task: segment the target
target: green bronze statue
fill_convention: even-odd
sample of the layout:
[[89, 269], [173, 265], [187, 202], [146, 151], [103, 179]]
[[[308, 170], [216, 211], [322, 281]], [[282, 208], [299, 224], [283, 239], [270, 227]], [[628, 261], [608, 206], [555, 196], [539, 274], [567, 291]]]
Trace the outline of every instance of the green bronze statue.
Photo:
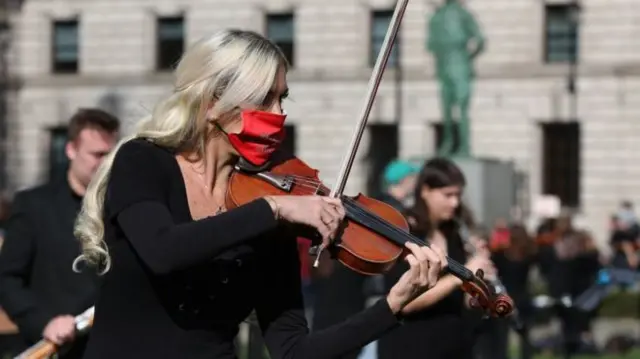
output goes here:
[[[434, 55], [437, 77], [440, 85], [443, 116], [443, 141], [438, 151], [439, 155], [448, 156], [470, 157], [471, 153], [470, 146], [470, 127], [468, 114], [472, 89], [472, 82], [474, 77], [473, 60], [484, 50], [485, 40], [472, 14], [467, 10], [456, 0], [445, 0], [444, 4], [438, 8], [431, 18], [428, 24], [428, 31], [427, 50]], [[455, 106], [457, 106], [459, 115], [458, 132], [458, 148], [454, 150], [454, 119], [452, 114]]]

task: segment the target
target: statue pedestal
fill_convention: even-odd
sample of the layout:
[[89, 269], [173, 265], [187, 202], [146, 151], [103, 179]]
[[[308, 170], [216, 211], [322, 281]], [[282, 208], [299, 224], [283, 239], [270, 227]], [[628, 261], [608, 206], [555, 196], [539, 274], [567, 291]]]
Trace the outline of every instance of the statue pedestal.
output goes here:
[[509, 220], [511, 216], [511, 211], [516, 204], [516, 185], [517, 177], [515, 166], [511, 163], [496, 159], [474, 158], [455, 158], [451, 158], [460, 168], [466, 177], [467, 185], [463, 197], [464, 204], [472, 211], [473, 217], [478, 225], [484, 225], [491, 229], [496, 219], [501, 218]]

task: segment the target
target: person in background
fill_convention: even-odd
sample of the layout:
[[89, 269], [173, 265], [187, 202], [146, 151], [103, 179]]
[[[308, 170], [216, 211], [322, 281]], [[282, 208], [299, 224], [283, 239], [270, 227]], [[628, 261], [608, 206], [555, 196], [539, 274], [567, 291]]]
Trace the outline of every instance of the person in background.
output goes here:
[[615, 214], [611, 219], [611, 228], [610, 245], [613, 250], [612, 266], [624, 269], [634, 269], [639, 268], [640, 259], [636, 250], [636, 241], [639, 237], [630, 225], [631, 222], [627, 220], [622, 220]]
[[[574, 300], [592, 286], [602, 268], [601, 257], [594, 240], [591, 234], [584, 230], [577, 230], [577, 252], [571, 263], [571, 277], [568, 290], [572, 300]], [[571, 312], [569, 314], [570, 320], [569, 326], [577, 339], [577, 351], [581, 354], [595, 354], [597, 351], [592, 332], [592, 323], [597, 313], [598, 308], [588, 312], [583, 311], [576, 308], [570, 308]]]
[[[477, 311], [469, 312], [467, 296], [461, 289], [462, 281], [450, 274], [442, 275], [434, 288], [420, 296], [407, 305], [404, 320], [404, 325], [378, 340], [378, 359], [424, 359], [468, 359], [473, 357], [473, 347], [476, 340], [475, 324], [479, 316]], [[414, 205], [409, 215], [413, 216], [415, 225], [411, 229], [413, 234], [422, 239], [434, 247], [443, 249], [451, 259], [463, 264], [474, 273], [480, 268], [488, 275], [494, 275], [495, 269], [488, 256], [481, 254], [471, 256], [466, 252], [460, 230], [460, 222], [469, 222], [470, 216], [461, 201], [462, 195], [466, 185], [466, 180], [461, 170], [450, 160], [443, 158], [434, 158], [424, 164], [418, 176], [414, 194]], [[405, 264], [399, 263], [383, 276], [388, 287], [398, 279], [406, 268]]]
[[[385, 167], [383, 174], [383, 186], [381, 194], [377, 199], [386, 203], [392, 206], [397, 210], [406, 215], [413, 200], [413, 194], [415, 190], [417, 177], [420, 172], [420, 166], [408, 161], [400, 160], [394, 160]], [[365, 281], [365, 296], [369, 298], [374, 298], [381, 295], [385, 292], [383, 275], [369, 277]], [[406, 216], [410, 226], [413, 225], [411, 216]]]
[[[574, 227], [571, 214], [565, 213], [557, 219], [554, 231], [554, 239], [550, 240], [549, 245], [552, 250], [553, 260], [548, 262], [550, 267], [547, 278], [551, 296], [562, 301], [568, 299], [572, 302], [581, 294], [592, 285], [600, 268], [599, 254], [589, 234]], [[584, 314], [575, 307], [557, 307], [557, 313], [562, 325], [562, 341], [561, 350], [564, 356], [568, 357], [582, 352], [591, 350], [592, 344], [589, 328], [591, 321], [592, 314]]]
[[65, 150], [70, 163], [65, 177], [51, 179], [48, 183], [17, 193], [14, 200], [12, 211], [6, 227], [6, 237], [0, 256], [0, 304], [18, 328], [26, 348], [44, 337], [58, 345], [67, 344], [63, 358], [81, 358], [86, 340], [75, 337], [75, 324], [74, 317], [94, 305], [98, 284], [98, 277], [88, 271], [81, 274], [75, 273], [72, 268], [73, 261], [81, 252], [81, 247], [73, 233], [75, 219], [80, 209], [82, 199], [89, 184], [102, 160], [113, 148], [117, 142], [120, 120], [108, 113], [98, 109], [86, 108], [78, 111], [71, 117], [68, 128], [68, 140]]
[[620, 208], [617, 213], [616, 216], [622, 223], [632, 231], [637, 232], [639, 227], [637, 215], [635, 213], [633, 205], [630, 201], [623, 201], [620, 206]]
[[406, 211], [406, 207], [411, 205], [412, 196], [415, 189], [417, 176], [420, 170], [420, 167], [408, 161], [396, 160], [388, 164], [385, 169], [383, 175], [383, 186], [382, 193], [378, 199], [394, 207], [398, 210], [404, 213]]
[[[533, 348], [530, 340], [529, 331], [533, 321], [534, 309], [532, 305], [532, 295], [529, 288], [529, 279], [531, 270], [537, 261], [537, 250], [535, 242], [523, 224], [512, 224], [507, 228], [509, 232], [509, 243], [506, 247], [493, 251], [492, 259], [500, 276], [501, 280], [519, 312], [519, 316], [523, 323], [523, 329], [518, 333], [520, 341], [520, 359], [530, 359], [533, 355]], [[507, 321], [501, 321], [500, 329], [496, 335], [495, 359], [508, 357], [509, 343], [509, 325]]]
[[499, 251], [510, 246], [510, 238], [511, 238], [509, 225], [507, 220], [503, 218], [498, 218], [495, 222], [493, 229], [492, 229], [489, 246], [492, 251]]

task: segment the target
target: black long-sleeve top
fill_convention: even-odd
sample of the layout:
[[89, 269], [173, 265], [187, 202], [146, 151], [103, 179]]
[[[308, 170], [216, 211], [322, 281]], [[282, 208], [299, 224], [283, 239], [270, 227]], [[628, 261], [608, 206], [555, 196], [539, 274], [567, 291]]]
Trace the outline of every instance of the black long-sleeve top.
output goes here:
[[[17, 325], [25, 347], [40, 340], [44, 329], [48, 322], [58, 315], [78, 315], [94, 304], [99, 278], [93, 273], [75, 273], [72, 269], [71, 263], [81, 252], [80, 244], [73, 236], [74, 222], [81, 205], [81, 197], [74, 193], [65, 177], [55, 179], [46, 184], [20, 192], [15, 196], [11, 215], [6, 228], [6, 237], [0, 256], [0, 304], [9, 316]], [[75, 342], [76, 349], [82, 345], [81, 340]]]
[[[378, 342], [378, 359], [420, 359], [424, 358], [433, 359], [469, 359], [473, 357], [472, 352], [473, 345], [476, 338], [475, 329], [477, 325], [477, 313], [469, 312], [465, 307], [463, 289], [458, 288], [429, 307], [405, 317], [404, 325], [382, 337]], [[464, 249], [462, 241], [457, 233], [447, 231], [448, 257], [461, 263], [465, 263], [467, 259], [467, 254]], [[409, 266], [405, 263], [398, 263], [392, 270], [385, 274], [385, 281], [388, 287], [400, 278], [402, 274]], [[425, 236], [420, 233], [414, 233], [421, 238]]]
[[296, 239], [286, 233], [276, 220], [268, 203], [261, 199], [212, 217], [194, 221], [190, 215], [183, 178], [172, 152], [141, 139], [126, 142], [115, 156], [105, 199], [105, 236], [112, 260], [112, 269], [105, 275], [95, 313], [95, 322], [85, 356], [89, 359], [106, 358], [235, 358], [234, 340], [240, 323], [254, 308], [272, 359], [296, 359], [333, 358], [363, 346], [397, 325], [398, 321], [385, 300], [337, 325], [309, 335], [303, 309]]

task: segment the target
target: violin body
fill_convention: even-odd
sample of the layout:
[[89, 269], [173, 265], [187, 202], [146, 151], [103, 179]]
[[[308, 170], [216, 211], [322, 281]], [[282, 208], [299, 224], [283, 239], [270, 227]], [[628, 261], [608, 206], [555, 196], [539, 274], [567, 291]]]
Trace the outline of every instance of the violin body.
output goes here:
[[[320, 181], [317, 170], [312, 168], [296, 157], [291, 157], [274, 166], [270, 167], [268, 171], [254, 173], [238, 170], [233, 172], [230, 179], [226, 200], [227, 208], [234, 208], [265, 196], [290, 195], [298, 196], [305, 195], [327, 195], [330, 191]], [[354, 221], [347, 216], [344, 221], [339, 236], [328, 250], [334, 258], [350, 269], [364, 275], [374, 275], [388, 271], [401, 258], [405, 248], [394, 243]], [[404, 216], [393, 207], [381, 201], [359, 194], [354, 197], [348, 197], [355, 203], [405, 231], [410, 229]]]

